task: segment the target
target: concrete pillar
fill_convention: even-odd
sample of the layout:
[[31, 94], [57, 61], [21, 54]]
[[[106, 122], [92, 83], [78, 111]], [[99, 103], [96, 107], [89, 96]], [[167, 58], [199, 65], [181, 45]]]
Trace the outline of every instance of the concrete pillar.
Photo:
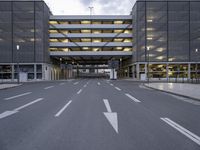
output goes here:
[[189, 62], [188, 67], [188, 80], [192, 79], [191, 78], [191, 64]]
[[37, 66], [38, 65], [34, 64], [34, 80], [38, 79], [37, 78]]
[[148, 78], [148, 73], [149, 75], [148, 70], [148, 66], [146, 62], [145, 65], [145, 71], [146, 81]]
[[139, 65], [141, 64], [137, 63], [136, 66], [136, 73], [137, 75], [136, 76], [139, 81], [140, 77], [140, 72], [139, 74], [140, 70], [140, 66]]
[[169, 67], [167, 63], [166, 65], [166, 73], [167, 83], [169, 80]]
[[14, 68], [14, 64], [12, 64], [11, 69], [11, 75], [12, 77], [11, 78], [13, 83], [14, 79], [14, 71], [15, 73]]

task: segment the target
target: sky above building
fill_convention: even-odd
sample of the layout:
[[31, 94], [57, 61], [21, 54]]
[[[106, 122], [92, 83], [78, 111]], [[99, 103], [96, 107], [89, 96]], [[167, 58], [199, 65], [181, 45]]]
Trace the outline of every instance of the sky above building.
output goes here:
[[92, 14], [95, 15], [129, 15], [135, 2], [135, 0], [44, 0], [50, 8], [53, 14], [56, 15], [90, 15], [90, 11], [89, 7], [93, 6]]

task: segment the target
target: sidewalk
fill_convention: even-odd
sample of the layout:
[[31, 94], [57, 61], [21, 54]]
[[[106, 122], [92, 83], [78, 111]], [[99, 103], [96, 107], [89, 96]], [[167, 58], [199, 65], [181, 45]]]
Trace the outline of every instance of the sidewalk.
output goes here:
[[22, 85], [20, 84], [0, 84], [0, 90], [5, 89], [16, 87]]
[[145, 86], [155, 89], [166, 92], [182, 96], [198, 100], [200, 100], [200, 84], [194, 84], [178, 83], [150, 83], [146, 83]]

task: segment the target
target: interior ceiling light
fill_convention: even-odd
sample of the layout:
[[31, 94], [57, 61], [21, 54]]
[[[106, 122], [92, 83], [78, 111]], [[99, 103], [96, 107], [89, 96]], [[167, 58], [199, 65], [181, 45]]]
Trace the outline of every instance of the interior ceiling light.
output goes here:
[[120, 47], [116, 47], [117, 50], [122, 50], [124, 48]]
[[124, 48], [123, 52], [124, 51], [131, 51], [131, 48]]
[[86, 47], [83, 47], [83, 50], [88, 50], [90, 48]]

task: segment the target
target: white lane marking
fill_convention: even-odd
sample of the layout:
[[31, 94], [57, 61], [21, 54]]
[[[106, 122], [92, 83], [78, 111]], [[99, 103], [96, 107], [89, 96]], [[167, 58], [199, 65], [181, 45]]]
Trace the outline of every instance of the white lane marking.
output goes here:
[[115, 85], [111, 84], [109, 85], [113, 86]]
[[130, 95], [131, 94], [126, 93], [125, 95], [135, 102], [141, 102], [141, 101]]
[[117, 134], [118, 132], [118, 117], [116, 112], [112, 112], [109, 102], [107, 99], [103, 99], [105, 105], [107, 110], [108, 111], [103, 113], [113, 128], [116, 132]]
[[19, 111], [6, 111], [0, 114], [0, 119], [2, 119], [14, 114], [18, 112]]
[[59, 111], [57, 112], [59, 113], [56, 113], [55, 117], [59, 117], [66, 108], [71, 104], [72, 100], [71, 100]]
[[46, 90], [54, 87], [55, 86], [49, 86], [47, 87], [43, 88]]
[[82, 89], [81, 89], [76, 93], [79, 94], [82, 92]]
[[119, 91], [121, 91], [121, 89], [117, 87], [114, 88], [117, 89]]
[[42, 100], [43, 100], [43, 98], [39, 98], [29, 103], [15, 109], [10, 111], [6, 111], [0, 114], [0, 119], [2, 119], [12, 115], [19, 112], [19, 110], [20, 110], [33, 104]]
[[43, 100], [45, 98], [39, 98], [31, 102], [19, 107], [15, 109], [14, 110], [14, 111], [18, 111], [31, 105], [33, 105], [33, 104]]
[[186, 129], [180, 125], [171, 120], [172, 119], [166, 118], [159, 118], [162, 120], [172, 127], [177, 130], [184, 135], [190, 139], [194, 142], [198, 144], [199, 146], [200, 144], [200, 137]]
[[61, 83], [58, 85], [64, 85], [66, 83]]
[[101, 85], [99, 81], [97, 84], [100, 85]]
[[85, 89], [87, 86], [87, 84], [85, 84], [84, 87]]
[[21, 94], [7, 98], [3, 99], [5, 100], [9, 100], [20, 97], [31, 94], [33, 92], [27, 92], [22, 94]]
[[105, 105], [107, 110], [107, 112], [112, 112], [109, 102], [107, 99], [103, 99]]
[[76, 85], [80, 82], [75, 82], [74, 85]]

